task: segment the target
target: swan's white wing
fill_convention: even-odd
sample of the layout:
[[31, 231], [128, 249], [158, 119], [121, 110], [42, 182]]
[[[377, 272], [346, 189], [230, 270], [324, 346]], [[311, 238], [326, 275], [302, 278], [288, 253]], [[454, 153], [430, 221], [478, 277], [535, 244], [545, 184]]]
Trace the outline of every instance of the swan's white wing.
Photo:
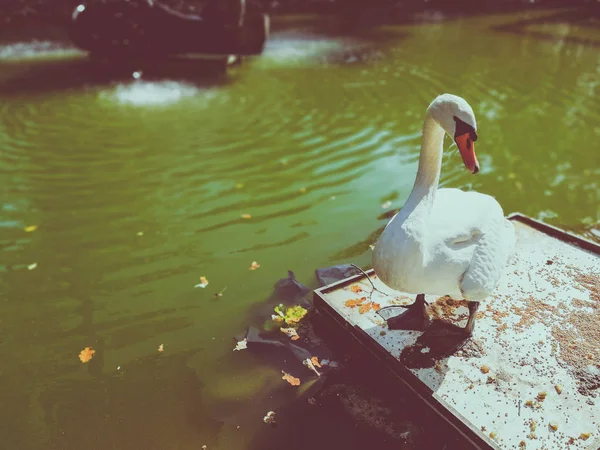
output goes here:
[[[475, 192], [464, 192], [457, 189], [440, 189], [436, 198], [435, 205], [431, 217], [433, 221], [430, 231], [437, 244], [438, 254], [430, 255], [446, 266], [450, 273], [448, 262], [453, 261], [452, 277], [459, 275], [459, 287], [464, 298], [474, 300], [483, 300], [494, 290], [514, 246], [515, 234], [513, 224], [505, 219], [500, 205], [493, 197]], [[459, 266], [463, 267], [460, 276], [456, 271]]]
[[504, 219], [500, 221], [490, 221], [483, 231], [481, 238], [476, 246], [469, 266], [460, 284], [460, 288], [464, 298], [471, 300], [483, 300], [494, 290], [509, 258], [514, 250], [516, 238], [514, 227], [510, 221]]
[[467, 192], [452, 188], [438, 190], [430, 218], [431, 222], [427, 232], [439, 242], [443, 240], [447, 245], [458, 244], [465, 244], [474, 239], [479, 239], [479, 235], [483, 233], [490, 220], [500, 220], [504, 218], [502, 209], [498, 202], [491, 196], [471, 191]]

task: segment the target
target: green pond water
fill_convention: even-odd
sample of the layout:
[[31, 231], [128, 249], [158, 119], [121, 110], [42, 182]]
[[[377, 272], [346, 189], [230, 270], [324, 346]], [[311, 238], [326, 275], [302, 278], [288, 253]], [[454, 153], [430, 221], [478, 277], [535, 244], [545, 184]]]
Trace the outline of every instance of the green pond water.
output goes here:
[[[478, 120], [480, 174], [471, 175], [464, 169], [456, 148], [448, 139], [440, 184], [493, 194], [508, 213], [518, 211], [600, 242], [599, 180], [600, 100], [599, 21], [577, 13], [541, 11], [432, 21], [428, 23], [375, 26], [344, 33], [325, 20], [312, 17], [274, 18], [274, 33], [263, 56], [231, 68], [227, 75], [200, 80], [191, 68], [161, 68], [159, 75], [119, 81], [92, 70], [85, 59], [42, 43], [3, 46], [0, 50], [0, 362], [0, 435], [5, 449], [196, 449], [337, 448], [357, 448], [352, 420], [327, 415], [314, 405], [279, 413], [279, 429], [261, 423], [265, 412], [287, 406], [303, 392], [286, 384], [276, 361], [268, 362], [247, 351], [233, 352], [234, 337], [259, 318], [259, 307], [271, 294], [274, 282], [292, 269], [300, 281], [315, 288], [314, 269], [341, 263], [370, 264], [370, 245], [387, 220], [381, 214], [401, 207], [414, 182], [424, 110], [436, 95], [446, 92], [461, 95], [472, 105]], [[88, 345], [97, 350], [89, 364], [79, 362], [78, 353]], [[202, 275], [210, 280], [207, 288], [194, 288]], [[248, 270], [253, 260], [260, 264], [259, 270]], [[309, 380], [309, 372], [294, 374]]]

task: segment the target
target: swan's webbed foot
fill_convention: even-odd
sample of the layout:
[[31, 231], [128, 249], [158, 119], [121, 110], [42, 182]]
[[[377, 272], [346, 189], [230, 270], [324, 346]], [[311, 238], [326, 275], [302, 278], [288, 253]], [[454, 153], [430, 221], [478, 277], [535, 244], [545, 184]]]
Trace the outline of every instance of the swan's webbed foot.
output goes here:
[[[405, 311], [398, 315], [390, 318], [386, 320], [389, 330], [412, 330], [423, 331], [428, 327], [430, 322], [426, 310], [425, 294], [419, 294], [413, 304], [407, 307]], [[388, 308], [398, 308], [396, 305], [391, 307], [383, 308], [377, 312], [378, 313]]]
[[435, 320], [426, 332], [422, 336], [423, 340], [442, 339], [448, 339], [460, 341], [461, 340], [465, 340], [471, 337], [475, 326], [476, 312], [479, 306], [479, 302], [473, 302], [468, 302], [469, 316], [466, 326], [462, 328], [447, 322], [439, 320]]

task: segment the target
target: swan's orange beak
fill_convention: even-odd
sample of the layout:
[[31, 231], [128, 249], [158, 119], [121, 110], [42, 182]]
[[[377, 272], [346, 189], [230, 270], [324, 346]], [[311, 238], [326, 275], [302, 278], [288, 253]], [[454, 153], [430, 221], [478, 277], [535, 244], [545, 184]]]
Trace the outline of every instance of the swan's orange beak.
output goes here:
[[455, 141], [459, 149], [460, 153], [465, 165], [468, 170], [475, 174], [479, 171], [479, 165], [474, 149], [474, 142], [471, 137], [471, 134], [468, 132], [455, 137]]

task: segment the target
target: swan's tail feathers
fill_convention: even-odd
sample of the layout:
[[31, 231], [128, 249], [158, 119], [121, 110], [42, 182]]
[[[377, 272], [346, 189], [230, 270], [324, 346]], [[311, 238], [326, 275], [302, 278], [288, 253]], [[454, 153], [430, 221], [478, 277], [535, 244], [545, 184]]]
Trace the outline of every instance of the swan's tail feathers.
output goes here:
[[482, 236], [474, 252], [470, 265], [463, 275], [460, 285], [461, 292], [466, 300], [479, 301], [483, 300], [492, 293], [505, 269], [509, 259], [515, 251], [516, 234], [512, 222], [505, 220], [504, 223], [493, 222], [487, 230], [483, 230]]

